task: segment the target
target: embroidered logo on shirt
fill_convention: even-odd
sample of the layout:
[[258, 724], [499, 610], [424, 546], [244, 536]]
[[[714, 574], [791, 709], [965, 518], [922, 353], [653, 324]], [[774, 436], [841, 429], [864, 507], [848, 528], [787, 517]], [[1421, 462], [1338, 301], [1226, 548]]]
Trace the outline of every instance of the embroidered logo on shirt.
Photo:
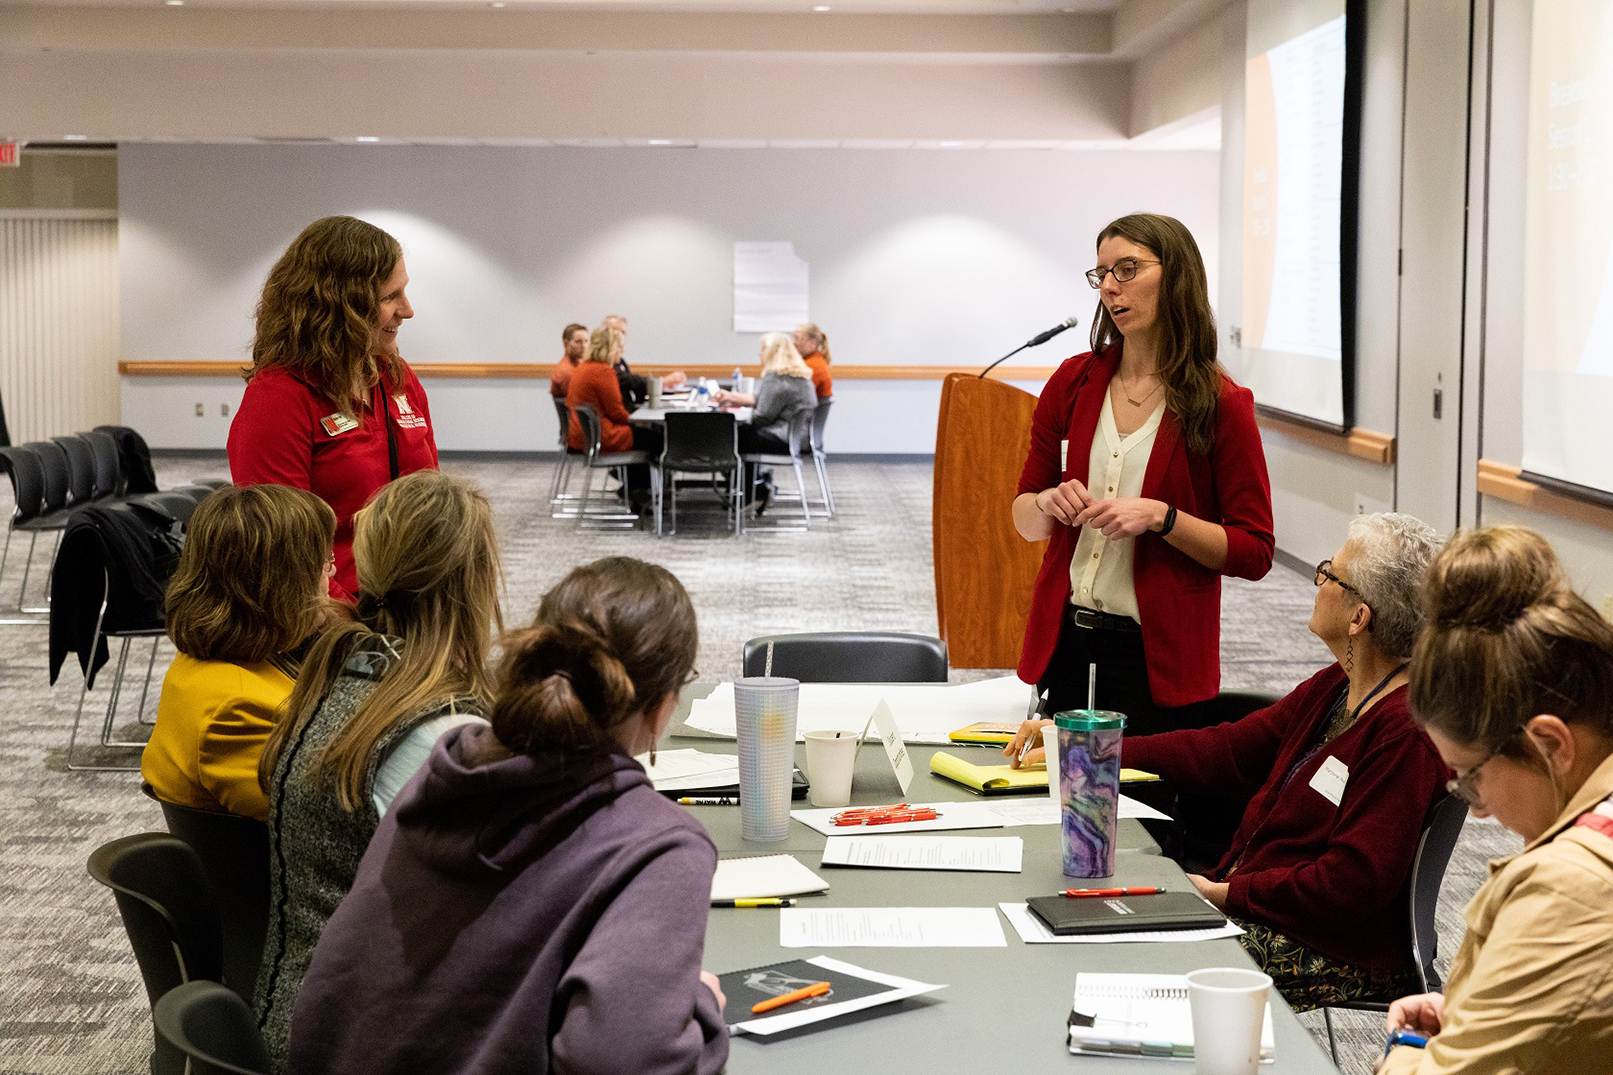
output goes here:
[[338, 412], [324, 417], [320, 421], [320, 425], [329, 436], [334, 437], [357, 428], [359, 424], [355, 418], [345, 413]]
[[397, 420], [400, 428], [409, 428], [422, 429], [426, 427], [427, 423], [425, 418], [414, 411], [405, 395], [401, 393], [393, 397], [397, 413]]

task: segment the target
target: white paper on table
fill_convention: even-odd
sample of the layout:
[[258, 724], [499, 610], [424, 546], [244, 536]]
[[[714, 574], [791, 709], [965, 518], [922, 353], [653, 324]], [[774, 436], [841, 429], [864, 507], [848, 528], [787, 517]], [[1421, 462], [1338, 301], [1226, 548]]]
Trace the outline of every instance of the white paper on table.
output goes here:
[[738, 783], [738, 763], [735, 755], [715, 754], [690, 748], [659, 751], [653, 766], [647, 753], [635, 758], [646, 770], [656, 790], [665, 791], [706, 788]]
[[853, 1000], [794, 1011], [784, 1011], [776, 1015], [766, 1015], [730, 1025], [730, 1031], [765, 1036], [839, 1016], [943, 989], [946, 985], [932, 985], [899, 976], [873, 971], [826, 956], [817, 956], [804, 961], [824, 969], [858, 977], [892, 987], [892, 990]]
[[[907, 744], [947, 745], [949, 733], [973, 723], [984, 721], [1018, 723], [1025, 718], [1026, 686], [1014, 677], [969, 684], [905, 684], [899, 685], [802, 683], [798, 697], [797, 740], [808, 730], [841, 730], [854, 734], [863, 727], [882, 698], [888, 703]], [[686, 725], [723, 738], [734, 739], [735, 727], [733, 684], [727, 682], [719, 684], [706, 698], [693, 700]]]
[[[1060, 804], [1039, 798], [1012, 799], [999, 799], [983, 804], [1000, 817], [1005, 827], [1028, 825], [1051, 825], [1060, 823]], [[1171, 820], [1169, 816], [1146, 804], [1122, 794], [1119, 798], [1117, 818], [1152, 819]]]
[[780, 946], [789, 948], [808, 947], [1005, 947], [1007, 942], [993, 908], [963, 907], [880, 907], [876, 908], [784, 908], [780, 913]]
[[913, 808], [933, 808], [938, 814], [936, 819], [867, 826], [836, 826], [832, 819], [846, 808], [807, 808], [791, 810], [794, 819], [827, 836], [865, 835], [892, 835], [902, 833], [944, 831], [948, 830], [1004, 827], [1004, 820], [986, 803], [964, 802], [912, 803]]
[[1147, 804], [1122, 794], [1119, 798], [1118, 811], [1118, 818], [1173, 820], [1170, 816]]
[[711, 899], [715, 901], [754, 898], [770, 898], [822, 892], [830, 888], [829, 883], [790, 854], [719, 860], [713, 877]]
[[1230, 922], [1220, 927], [1192, 930], [1173, 930], [1062, 936], [1055, 935], [1029, 908], [1027, 903], [1002, 902], [998, 905], [1024, 943], [1069, 943], [1092, 944], [1137, 942], [1187, 942], [1212, 940], [1240, 936], [1245, 930]]
[[1023, 841], [1020, 837], [897, 836], [867, 835], [831, 837], [826, 843], [821, 860], [821, 866], [1018, 873], [1022, 871]]

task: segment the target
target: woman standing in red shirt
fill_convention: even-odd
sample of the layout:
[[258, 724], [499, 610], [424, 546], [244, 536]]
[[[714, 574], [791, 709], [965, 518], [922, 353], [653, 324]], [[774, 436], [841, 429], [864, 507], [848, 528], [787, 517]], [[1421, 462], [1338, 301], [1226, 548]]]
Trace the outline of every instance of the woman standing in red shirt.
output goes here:
[[[659, 455], [663, 435], [656, 429], [632, 425], [629, 412], [624, 404], [615, 364], [622, 354], [623, 340], [620, 331], [608, 321], [591, 334], [587, 353], [569, 380], [566, 401], [571, 412], [567, 443], [574, 451], [587, 451], [587, 440], [576, 407], [587, 404], [599, 415], [601, 428], [601, 451], [607, 453], [641, 450]], [[630, 505], [641, 512], [650, 506], [650, 478], [648, 465], [638, 464], [623, 467]]]
[[1029, 452], [1011, 510], [1017, 530], [1028, 541], [1051, 539], [1035, 586], [1018, 671], [1021, 679], [1040, 687], [1048, 714], [1087, 705], [1088, 666], [1097, 664], [1097, 705], [1132, 717], [1128, 735], [1199, 723], [1191, 707], [1219, 692], [1220, 579], [1223, 574], [1259, 580], [1270, 569], [1274, 546], [1269, 482], [1250, 391], [1233, 383], [1220, 366], [1203, 260], [1191, 234], [1177, 219], [1153, 214], [1134, 214], [1111, 223], [1098, 237], [1097, 266], [1085, 275], [1101, 298], [1091, 334], [1092, 351], [1066, 361], [1048, 381], [1035, 411]]
[[237, 485], [278, 484], [311, 490], [337, 513], [333, 596], [352, 601], [358, 592], [351, 547], [354, 515], [378, 489], [399, 475], [437, 467], [438, 458], [425, 391], [397, 351], [397, 329], [414, 314], [405, 292], [408, 279], [398, 241], [383, 230], [353, 217], [335, 216], [309, 224], [270, 271], [257, 309], [252, 368], [227, 441], [232, 478]]

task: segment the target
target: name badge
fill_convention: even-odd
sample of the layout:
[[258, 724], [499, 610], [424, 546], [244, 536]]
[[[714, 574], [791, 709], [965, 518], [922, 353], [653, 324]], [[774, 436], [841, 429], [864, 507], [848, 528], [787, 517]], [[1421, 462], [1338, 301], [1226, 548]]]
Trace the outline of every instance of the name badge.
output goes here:
[[1336, 807], [1341, 804], [1349, 776], [1347, 767], [1337, 756], [1329, 756], [1309, 781], [1309, 786], [1331, 802]]
[[338, 412], [320, 419], [320, 424], [328, 436], [334, 437], [358, 428], [359, 424], [355, 418], [345, 413]]
[[1061, 477], [1067, 470], [1068, 439], [1060, 440], [1060, 462], [1059, 466]]

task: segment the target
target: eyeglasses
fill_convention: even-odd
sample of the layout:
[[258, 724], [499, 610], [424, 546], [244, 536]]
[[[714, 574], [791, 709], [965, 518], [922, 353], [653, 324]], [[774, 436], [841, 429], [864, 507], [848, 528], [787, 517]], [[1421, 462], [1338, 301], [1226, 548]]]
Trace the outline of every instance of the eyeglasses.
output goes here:
[[1141, 266], [1148, 264], [1161, 264], [1156, 260], [1143, 260], [1132, 258], [1123, 258], [1107, 269], [1095, 268], [1086, 272], [1085, 277], [1094, 290], [1102, 287], [1105, 276], [1112, 274], [1114, 279], [1118, 283], [1128, 282], [1135, 278]]
[[1358, 598], [1364, 599], [1361, 591], [1343, 580], [1331, 570], [1332, 559], [1330, 558], [1322, 561], [1316, 566], [1314, 582], [1316, 586], [1320, 587], [1329, 581], [1337, 584], [1342, 589], [1353, 594]]
[[1519, 727], [1497, 742], [1481, 761], [1457, 774], [1455, 778], [1446, 783], [1446, 793], [1458, 796], [1470, 806], [1482, 806], [1482, 800], [1476, 791], [1475, 784], [1480, 770], [1491, 761], [1501, 754], [1510, 742], [1525, 731], [1525, 727]]

